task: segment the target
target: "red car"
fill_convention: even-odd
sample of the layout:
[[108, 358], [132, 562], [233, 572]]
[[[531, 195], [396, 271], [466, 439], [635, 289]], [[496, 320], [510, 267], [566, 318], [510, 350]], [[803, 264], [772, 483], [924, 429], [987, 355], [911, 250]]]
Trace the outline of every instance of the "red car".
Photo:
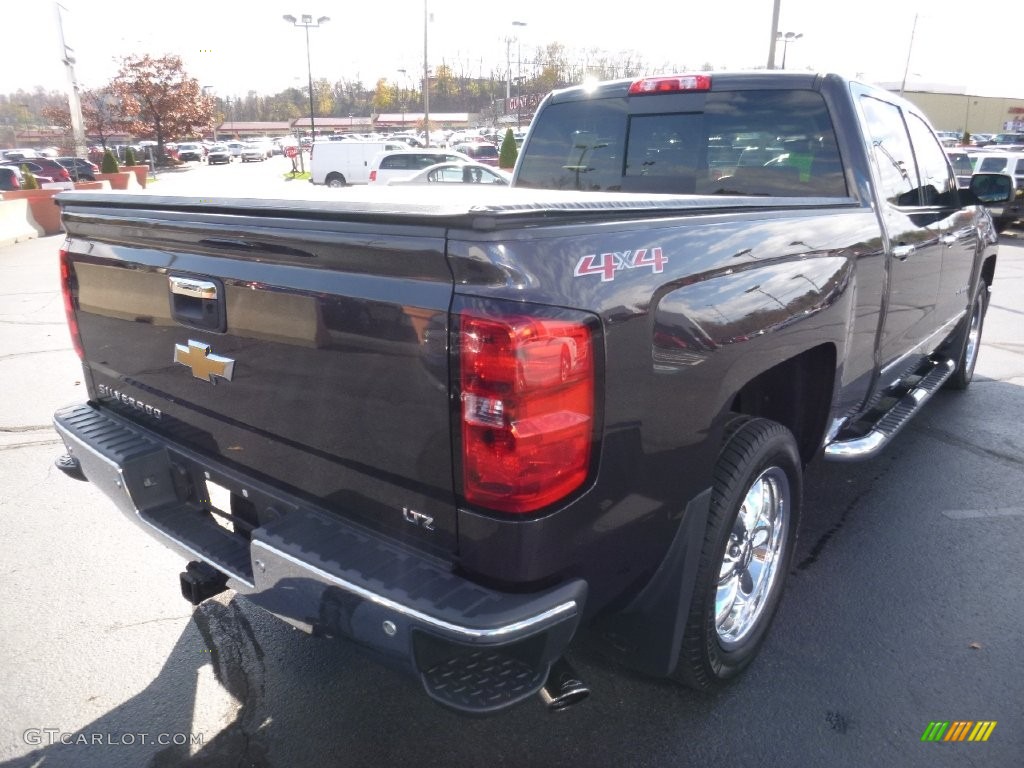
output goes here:
[[100, 172], [99, 167], [94, 163], [84, 158], [69, 156], [55, 157], [56, 162], [67, 169], [73, 181], [95, 181], [95, 174]]
[[467, 155], [475, 161], [489, 166], [496, 167], [499, 165], [499, 150], [497, 146], [493, 144], [485, 142], [469, 142], [455, 145], [454, 150]]
[[41, 182], [45, 176], [47, 181], [62, 182], [71, 182], [72, 178], [67, 169], [62, 165], [53, 159], [38, 157], [19, 161], [19, 167], [26, 167]]

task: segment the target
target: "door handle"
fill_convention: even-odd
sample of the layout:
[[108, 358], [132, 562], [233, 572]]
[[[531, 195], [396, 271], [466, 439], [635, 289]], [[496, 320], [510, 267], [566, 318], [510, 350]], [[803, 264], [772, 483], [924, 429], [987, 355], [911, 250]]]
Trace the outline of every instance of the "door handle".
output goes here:
[[911, 245], [899, 245], [894, 247], [892, 253], [895, 258], [901, 261], [905, 260], [916, 252], [915, 246]]

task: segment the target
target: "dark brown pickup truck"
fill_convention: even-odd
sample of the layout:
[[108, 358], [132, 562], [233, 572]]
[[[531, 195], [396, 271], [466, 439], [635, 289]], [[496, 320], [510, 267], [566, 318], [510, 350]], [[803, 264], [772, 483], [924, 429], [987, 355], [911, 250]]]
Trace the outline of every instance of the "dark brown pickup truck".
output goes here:
[[582, 699], [587, 689], [563, 659], [574, 638], [585, 631], [617, 660], [703, 688], [731, 678], [753, 659], [779, 603], [802, 515], [802, 468], [817, 456], [847, 461], [875, 455], [942, 384], [964, 390], [971, 380], [995, 266], [997, 237], [981, 200], [1004, 203], [1013, 192], [1008, 177], [980, 175], [963, 191], [923, 114], [890, 93], [831, 75], [713, 73], [618, 82], [551, 93], [538, 111], [507, 190], [347, 190], [330, 200], [203, 199], [73, 192], [59, 196], [68, 237], [60, 261], [68, 319], [88, 384], [89, 402], [59, 411], [54, 420], [68, 450], [58, 466], [99, 486], [120, 510], [187, 559], [181, 590], [194, 604], [227, 588], [307, 631], [348, 638], [417, 676], [433, 699], [465, 712], [495, 712], [540, 692], [554, 709]]

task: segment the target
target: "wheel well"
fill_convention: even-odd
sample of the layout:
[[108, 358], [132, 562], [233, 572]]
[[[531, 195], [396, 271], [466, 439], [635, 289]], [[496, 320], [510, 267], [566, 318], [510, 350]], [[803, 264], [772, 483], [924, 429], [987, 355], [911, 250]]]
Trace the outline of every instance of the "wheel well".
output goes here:
[[770, 419], [787, 427], [795, 437], [805, 464], [809, 462], [820, 447], [827, 423], [834, 385], [836, 353], [833, 344], [825, 344], [806, 351], [765, 371], [749, 382], [736, 394], [731, 407], [732, 412]]
[[989, 286], [991, 286], [993, 282], [997, 256], [993, 255], [986, 259], [982, 266], [981, 273], [982, 280]]
[[345, 179], [344, 175], [338, 172], [331, 172], [325, 177], [325, 182], [329, 182], [333, 180], [339, 180], [344, 184], [346, 180]]

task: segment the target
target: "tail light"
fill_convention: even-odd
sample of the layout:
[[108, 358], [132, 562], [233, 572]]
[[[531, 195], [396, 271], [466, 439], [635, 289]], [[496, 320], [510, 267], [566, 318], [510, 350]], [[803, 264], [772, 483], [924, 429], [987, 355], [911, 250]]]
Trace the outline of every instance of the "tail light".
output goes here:
[[72, 181], [71, 176], [66, 168], [62, 167], [56, 170], [57, 175], [57, 179], [61, 181]]
[[21, 183], [17, 175], [15, 175], [12, 173], [10, 177], [11, 190], [16, 190], [21, 188]]
[[460, 313], [461, 331], [459, 335], [463, 496], [472, 504], [509, 513], [530, 513], [561, 500], [582, 486], [588, 476], [594, 436], [594, 402], [595, 374], [593, 332], [585, 321], [517, 315], [498, 316], [466, 311]]
[[84, 352], [81, 341], [81, 337], [74, 309], [73, 289], [74, 291], [74, 275], [69, 255], [67, 248], [61, 248], [60, 253], [60, 277], [64, 308], [74, 350], [80, 359], [84, 360]]
[[672, 92], [709, 91], [711, 87], [711, 75], [674, 75], [672, 76], [660, 76], [641, 78], [633, 82], [628, 91], [629, 95], [642, 95]]
[[369, 182], [371, 182], [372, 183], [376, 181], [377, 175], [377, 170], [371, 170], [369, 174]]

